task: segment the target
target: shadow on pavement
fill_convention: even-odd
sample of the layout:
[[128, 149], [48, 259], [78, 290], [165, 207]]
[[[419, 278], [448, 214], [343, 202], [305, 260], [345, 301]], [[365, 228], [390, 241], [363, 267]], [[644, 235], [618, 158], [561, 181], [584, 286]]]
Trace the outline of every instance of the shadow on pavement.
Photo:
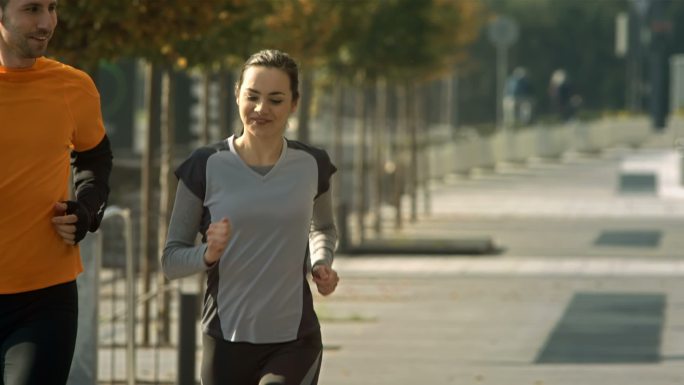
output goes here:
[[660, 348], [665, 306], [665, 295], [649, 293], [609, 293], [581, 292], [574, 295], [562, 318], [557, 324], [537, 358], [536, 363], [586, 364], [597, 363], [605, 364], [618, 363], [657, 363], [661, 361]]
[[501, 246], [496, 244], [493, 240], [487, 237], [481, 238], [455, 239], [411, 239], [405, 238], [377, 239], [367, 240], [358, 245], [352, 245], [344, 248], [339, 252], [351, 255], [436, 255], [496, 255], [501, 254], [504, 250]]

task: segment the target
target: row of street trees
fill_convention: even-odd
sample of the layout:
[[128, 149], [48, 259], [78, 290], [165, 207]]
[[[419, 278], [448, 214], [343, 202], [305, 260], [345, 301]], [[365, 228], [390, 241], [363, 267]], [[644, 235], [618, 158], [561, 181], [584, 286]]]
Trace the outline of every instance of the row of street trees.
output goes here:
[[[151, 241], [156, 238], [157, 254], [162, 250], [175, 189], [175, 179], [172, 174], [174, 154], [174, 113], [173, 99], [175, 71], [197, 71], [202, 72], [205, 95], [209, 94], [209, 79], [221, 78], [220, 107], [220, 125], [225, 135], [231, 131], [232, 75], [250, 54], [264, 48], [277, 48], [289, 53], [301, 63], [301, 98], [297, 122], [297, 139], [309, 141], [311, 107], [317, 91], [332, 90], [339, 106], [344, 88], [355, 93], [355, 113], [357, 117], [378, 116], [373, 133], [373, 164], [376, 175], [381, 175], [387, 153], [382, 154], [387, 114], [387, 97], [378, 97], [373, 105], [376, 111], [366, 111], [368, 89], [375, 89], [375, 95], [397, 94], [397, 141], [402, 144], [392, 155], [401, 170], [408, 170], [406, 178], [416, 186], [421, 84], [453, 72], [455, 66], [466, 58], [468, 45], [475, 40], [487, 16], [480, 3], [472, 0], [364, 0], [342, 1], [314, 0], [167, 0], [163, 1], [151, 0], [75, 0], [59, 4], [60, 24], [53, 45], [53, 54], [66, 62], [91, 72], [102, 62], [133, 57], [145, 60], [148, 72], [146, 90], [147, 126], [141, 160], [140, 241], [139, 254], [144, 276], [144, 291], [152, 292], [152, 273], [158, 257], [152, 253]], [[363, 186], [366, 179], [367, 159], [365, 139], [368, 135], [367, 119], [361, 117], [356, 125], [355, 177], [357, 189], [355, 205], [362, 238], [367, 204]], [[337, 163], [342, 162], [342, 110], [337, 108], [335, 155]], [[155, 184], [159, 187], [160, 203], [155, 236], [153, 232], [151, 203]], [[157, 184], [152, 173], [156, 147], [159, 151], [160, 172]], [[159, 303], [160, 312], [167, 315], [168, 300], [163, 294]], [[160, 340], [169, 341], [169, 325], [162, 325]], [[208, 124], [205, 120], [202, 141], [209, 141]], [[160, 127], [160, 143], [153, 143], [155, 127]], [[150, 311], [146, 304], [143, 316], [147, 325]], [[143, 338], [146, 343], [151, 340], [147, 326]], [[164, 287], [164, 281], [160, 274], [157, 287]], [[415, 187], [411, 193], [415, 208]]]
[[[188, 70], [202, 75], [204, 111], [208, 111], [210, 82], [219, 82], [219, 123], [223, 137], [234, 131], [233, 85], [235, 72], [251, 53], [264, 48], [278, 48], [291, 54], [301, 63], [301, 99], [297, 119], [297, 138], [308, 142], [312, 134], [310, 125], [319, 94], [331, 95], [334, 163], [343, 165], [344, 116], [354, 116], [354, 208], [359, 240], [365, 236], [365, 212], [371, 207], [374, 232], [380, 233], [382, 190], [391, 187], [397, 193], [395, 226], [401, 226], [402, 215], [398, 201], [405, 188], [410, 199], [411, 217], [415, 219], [419, 173], [418, 166], [427, 167], [421, 158], [421, 134], [428, 123], [463, 124], [491, 124], [495, 116], [495, 49], [481, 31], [496, 13], [512, 17], [520, 25], [520, 38], [510, 49], [509, 64], [528, 68], [539, 111], [546, 109], [547, 87], [552, 70], [564, 67], [584, 100], [584, 108], [595, 111], [625, 109], [631, 93], [649, 97], [647, 84], [636, 84], [636, 92], [627, 84], [631, 75], [646, 78], [645, 58], [647, 47], [636, 41], [625, 59], [614, 55], [615, 16], [619, 12], [629, 12], [630, 22], [651, 25], [635, 16], [635, 4], [663, 2], [672, 24], [667, 36], [668, 52], [684, 52], [684, 24], [675, 23], [684, 17], [684, 2], [671, 0], [617, 0], [595, 1], [553, 0], [299, 0], [73, 0], [60, 2], [60, 23], [52, 46], [54, 55], [93, 74], [102, 62], [135, 57], [147, 62], [145, 146], [142, 150], [139, 253], [147, 293], [153, 289], [152, 273], [165, 236], [175, 183], [172, 172], [174, 155], [174, 73]], [[443, 97], [436, 103], [426, 95], [437, 79], [443, 83]], [[381, 184], [388, 163], [394, 165], [394, 187]], [[204, 113], [200, 142], [210, 141], [208, 113]], [[158, 214], [153, 210], [152, 197], [158, 187], [160, 197]], [[371, 196], [363, 186], [369, 179], [375, 181]], [[162, 340], [168, 340], [168, 328], [163, 328]], [[159, 175], [152, 171], [158, 156]], [[149, 320], [149, 309], [146, 305], [143, 317]], [[165, 299], [160, 303], [162, 312], [169, 301]], [[143, 340], [149, 341], [148, 327]], [[350, 109], [345, 100], [354, 100]], [[459, 105], [458, 114], [451, 110]]]

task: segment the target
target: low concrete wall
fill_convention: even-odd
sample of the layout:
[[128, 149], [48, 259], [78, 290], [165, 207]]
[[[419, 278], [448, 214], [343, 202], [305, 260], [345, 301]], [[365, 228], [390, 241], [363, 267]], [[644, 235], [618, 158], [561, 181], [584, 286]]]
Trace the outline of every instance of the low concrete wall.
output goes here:
[[602, 119], [590, 122], [574, 122], [556, 125], [538, 125], [522, 129], [501, 131], [488, 136], [480, 136], [473, 130], [463, 129], [454, 137], [447, 135], [450, 131], [441, 126], [428, 140], [426, 159], [430, 164], [430, 178], [435, 179], [443, 178], [449, 174], [468, 174], [477, 169], [493, 169], [503, 163], [523, 163], [535, 158], [559, 158], [569, 152], [595, 153], [611, 147], [620, 146], [638, 147], [653, 134], [648, 117], [639, 117]]

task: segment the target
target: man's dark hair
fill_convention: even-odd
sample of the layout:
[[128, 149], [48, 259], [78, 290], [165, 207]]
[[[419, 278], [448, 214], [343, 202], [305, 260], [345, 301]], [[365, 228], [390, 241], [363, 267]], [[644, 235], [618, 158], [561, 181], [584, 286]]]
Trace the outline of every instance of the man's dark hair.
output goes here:
[[0, 9], [4, 9], [7, 5], [9, 1], [10, 0], [0, 0]]

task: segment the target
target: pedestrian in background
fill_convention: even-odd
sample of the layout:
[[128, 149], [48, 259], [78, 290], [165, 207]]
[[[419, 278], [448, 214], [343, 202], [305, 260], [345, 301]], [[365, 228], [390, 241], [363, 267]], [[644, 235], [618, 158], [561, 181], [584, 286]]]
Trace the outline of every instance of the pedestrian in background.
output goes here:
[[571, 83], [565, 70], [561, 69], [557, 69], [552, 74], [549, 84], [549, 95], [552, 107], [562, 122], [567, 122], [574, 118], [576, 111], [581, 104], [581, 97], [575, 94]]
[[[311, 271], [318, 290], [323, 295], [331, 294], [337, 286], [338, 276], [332, 266], [336, 238], [331, 199], [330, 178], [336, 170], [325, 151], [284, 138], [288, 118], [296, 109], [299, 98], [297, 65], [289, 55], [276, 50], [265, 50], [252, 55], [244, 65], [234, 91], [244, 131], [240, 136], [232, 136], [216, 144], [195, 150], [176, 171], [179, 182], [166, 245], [162, 257], [163, 271], [171, 279], [206, 271], [207, 281], [202, 320], [203, 340], [203, 359], [201, 377], [204, 385], [235, 384], [317, 384], [322, 354], [321, 333], [307, 279], [307, 272]], [[195, 245], [197, 233], [202, 235], [202, 244]]]
[[524, 67], [516, 67], [507, 80], [504, 92], [504, 120], [508, 126], [521, 125], [530, 125], [532, 118], [533, 107], [532, 92], [532, 86], [528, 76], [527, 71]]
[[[102, 121], [99, 95], [91, 78], [83, 72], [43, 56], [57, 24], [56, 0], [0, 0], [0, 142], [2, 146], [0, 153], [0, 266], [0, 385], [64, 385], [67, 380], [75, 347], [78, 308], [76, 278], [83, 269], [77, 244], [88, 231], [95, 231], [100, 224], [109, 192], [108, 180], [112, 165], [112, 154]], [[75, 198], [69, 201], [69, 185], [70, 161], [74, 170]]]

